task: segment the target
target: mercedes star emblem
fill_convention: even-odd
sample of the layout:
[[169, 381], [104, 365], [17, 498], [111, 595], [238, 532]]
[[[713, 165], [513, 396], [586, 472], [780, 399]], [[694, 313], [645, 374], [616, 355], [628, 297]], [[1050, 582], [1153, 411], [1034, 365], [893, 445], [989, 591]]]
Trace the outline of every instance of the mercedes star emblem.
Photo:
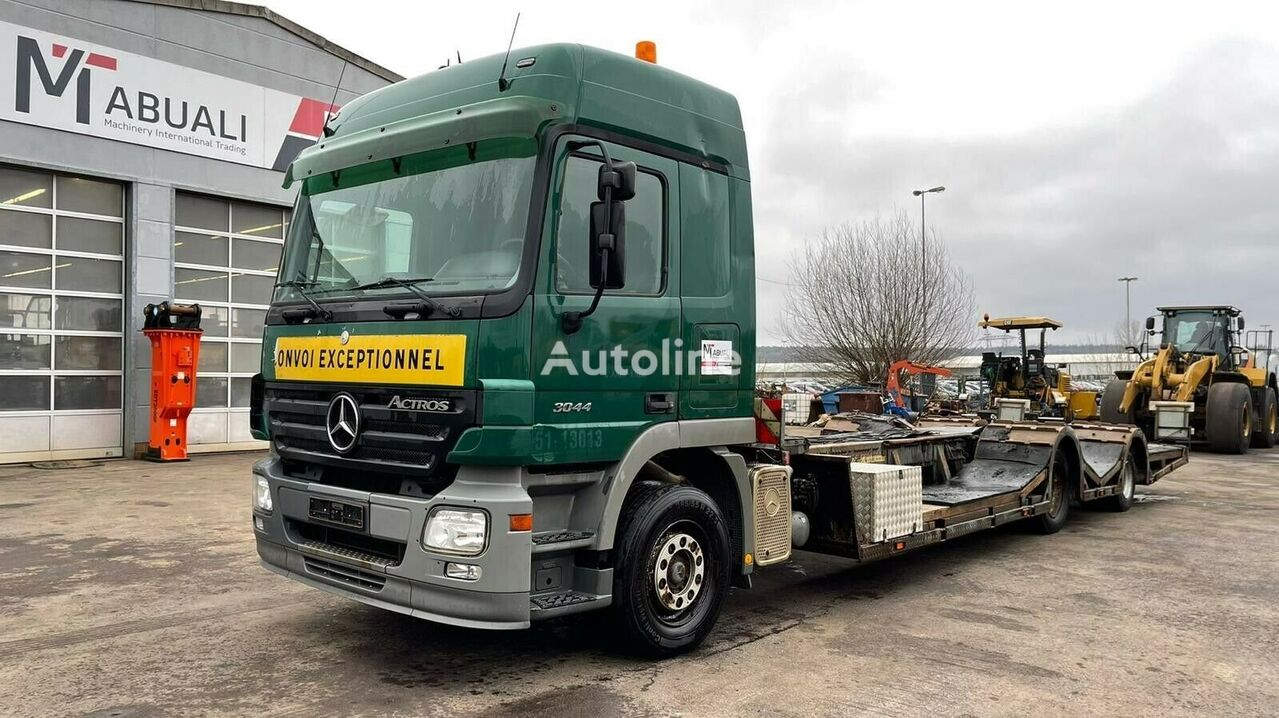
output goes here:
[[359, 407], [354, 397], [347, 393], [339, 393], [334, 396], [329, 405], [326, 417], [326, 429], [329, 442], [333, 449], [342, 454], [348, 453], [355, 447], [360, 427], [360, 418]]
[[765, 508], [766, 514], [770, 517], [776, 516], [780, 508], [780, 497], [778, 491], [773, 488], [768, 488], [765, 494]]
[[348, 330], [343, 330], [340, 335], [340, 344], [344, 345], [348, 344], [350, 338], [350, 334]]

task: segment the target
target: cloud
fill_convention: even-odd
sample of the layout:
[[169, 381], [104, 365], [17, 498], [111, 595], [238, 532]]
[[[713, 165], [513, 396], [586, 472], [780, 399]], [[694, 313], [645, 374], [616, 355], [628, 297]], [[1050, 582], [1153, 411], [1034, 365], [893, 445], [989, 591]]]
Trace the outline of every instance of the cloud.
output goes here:
[[[1274, 321], [1279, 263], [1279, 125], [1279, 84], [1266, 69], [1279, 66], [1279, 50], [1248, 40], [1221, 40], [1188, 53], [1167, 79], [1128, 104], [1063, 125], [1028, 130], [1012, 135], [925, 139], [849, 130], [840, 117], [855, 117], [862, 106], [876, 102], [873, 80], [860, 92], [829, 93], [835, 81], [829, 70], [793, 87], [767, 119], [768, 141], [754, 158], [756, 224], [761, 273], [768, 273], [821, 227], [903, 207], [918, 212], [911, 188], [947, 184], [946, 193], [928, 197], [929, 225], [943, 235], [955, 256], [974, 279], [980, 307], [994, 314], [1049, 314], [1067, 323], [1061, 340], [1109, 334], [1124, 313], [1121, 274], [1141, 277], [1133, 287], [1134, 316], [1145, 316], [1156, 304], [1229, 303], [1243, 307], [1253, 327]], [[766, 340], [776, 337], [774, 313], [787, 288], [769, 283], [761, 284], [761, 326]], [[939, 122], [944, 125], [946, 108], [938, 108]]]

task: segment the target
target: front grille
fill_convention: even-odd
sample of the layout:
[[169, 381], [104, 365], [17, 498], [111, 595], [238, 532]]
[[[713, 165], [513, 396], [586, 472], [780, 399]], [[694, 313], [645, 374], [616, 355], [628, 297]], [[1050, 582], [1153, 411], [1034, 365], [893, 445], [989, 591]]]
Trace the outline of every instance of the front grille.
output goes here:
[[[341, 482], [340, 475], [349, 472], [375, 472], [415, 479], [449, 479], [449, 468], [444, 459], [464, 430], [475, 423], [476, 392], [472, 390], [438, 390], [409, 387], [362, 387], [274, 382], [265, 385], [264, 402], [267, 421], [278, 453], [288, 462], [343, 470], [325, 472], [324, 483]], [[359, 407], [360, 429], [354, 448], [346, 454], [338, 453], [330, 443], [326, 423], [330, 402], [338, 392], [351, 393]], [[406, 399], [447, 399], [450, 405], [448, 412], [431, 412], [389, 408], [388, 403], [396, 396]]]
[[385, 585], [387, 579], [383, 576], [318, 558], [306, 557], [304, 561], [308, 573], [351, 586], [374, 592], [380, 591]]

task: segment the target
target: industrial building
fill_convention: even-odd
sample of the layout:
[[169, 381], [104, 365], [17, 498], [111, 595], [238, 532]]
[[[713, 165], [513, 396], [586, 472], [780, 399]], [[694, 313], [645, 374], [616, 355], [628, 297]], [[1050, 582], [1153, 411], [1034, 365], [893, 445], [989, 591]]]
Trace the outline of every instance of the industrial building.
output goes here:
[[283, 170], [296, 153], [319, 137], [330, 108], [403, 78], [262, 7], [210, 0], [0, 0], [0, 84], [0, 437], [0, 463], [70, 458], [131, 456], [148, 440], [150, 347], [140, 331], [144, 306], [168, 299], [200, 303], [204, 313], [196, 407], [189, 423], [192, 452], [264, 447], [248, 433], [249, 380], [259, 367], [262, 329], [295, 190], [282, 190]]

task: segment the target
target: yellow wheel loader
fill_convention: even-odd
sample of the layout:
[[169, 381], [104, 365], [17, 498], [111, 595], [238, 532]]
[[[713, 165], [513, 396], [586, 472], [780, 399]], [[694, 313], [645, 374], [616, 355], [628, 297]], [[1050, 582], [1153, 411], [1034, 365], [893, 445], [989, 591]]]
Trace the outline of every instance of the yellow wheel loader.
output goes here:
[[[1279, 387], [1274, 369], [1270, 365], [1271, 346], [1270, 332], [1249, 332], [1255, 346], [1239, 346], [1246, 325], [1239, 309], [1231, 306], [1183, 306], [1157, 308], [1163, 318], [1162, 335], [1158, 351], [1131, 371], [1120, 371], [1105, 389], [1101, 404], [1101, 421], [1138, 425], [1151, 440], [1166, 440], [1168, 428], [1156, 426], [1154, 402], [1183, 402], [1188, 416], [1182, 438], [1222, 453], [1244, 454], [1250, 447], [1271, 448], [1279, 441]], [[1155, 335], [1155, 317], [1149, 317], [1146, 324], [1148, 335]], [[1142, 354], [1136, 347], [1129, 350]]]
[[[1031, 402], [1030, 415], [1048, 418], [1060, 418], [1066, 421], [1096, 419], [1098, 415], [1097, 403], [1098, 393], [1094, 391], [1075, 390], [1071, 384], [1071, 377], [1064, 369], [1064, 365], [1049, 365], [1045, 358], [1045, 339], [1047, 330], [1056, 330], [1064, 325], [1048, 317], [1010, 317], [992, 318], [986, 313], [978, 326], [984, 329], [998, 329], [1008, 333], [1017, 332], [1020, 339], [1020, 354], [1006, 356], [992, 352], [983, 352], [980, 374], [989, 387], [990, 408], [994, 410], [997, 399], [1025, 399]], [[1027, 345], [1027, 331], [1039, 330], [1039, 347]]]

